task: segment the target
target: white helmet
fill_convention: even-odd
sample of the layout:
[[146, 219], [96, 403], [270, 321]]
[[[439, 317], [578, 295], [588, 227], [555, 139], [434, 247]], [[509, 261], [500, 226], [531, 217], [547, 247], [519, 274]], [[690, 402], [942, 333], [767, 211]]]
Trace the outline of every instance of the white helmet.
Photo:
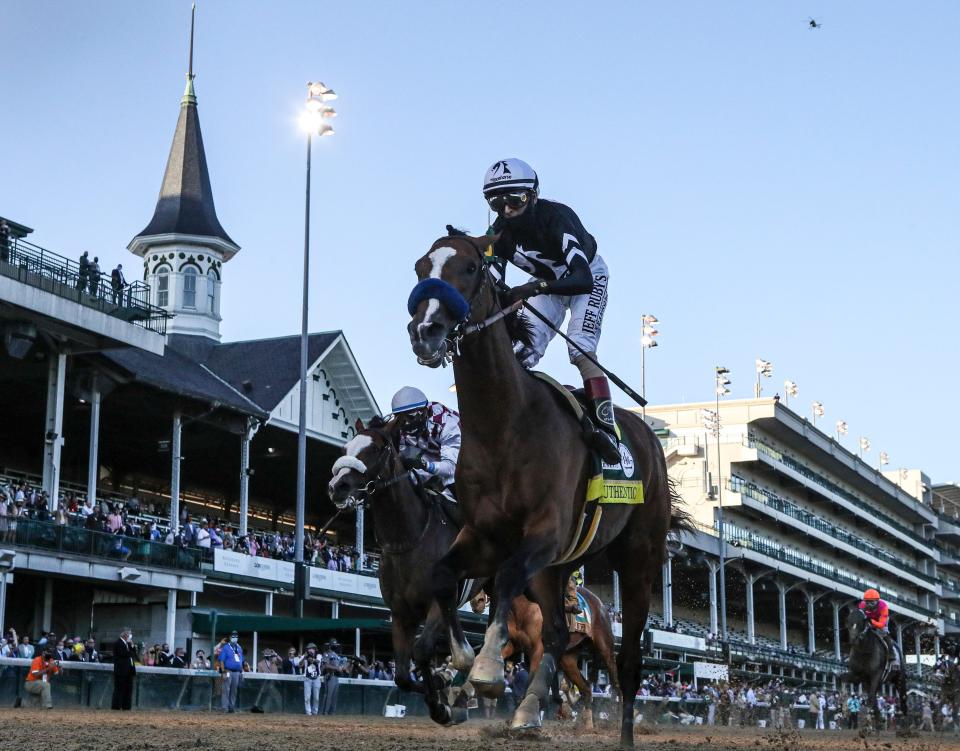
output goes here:
[[484, 179], [483, 192], [486, 196], [511, 190], [521, 191], [526, 190], [538, 192], [539, 184], [538, 176], [531, 166], [521, 160], [513, 158], [495, 162], [487, 171]]
[[395, 393], [392, 399], [391, 408], [393, 414], [403, 413], [423, 408], [429, 404], [426, 396], [420, 389], [410, 386], [405, 386]]

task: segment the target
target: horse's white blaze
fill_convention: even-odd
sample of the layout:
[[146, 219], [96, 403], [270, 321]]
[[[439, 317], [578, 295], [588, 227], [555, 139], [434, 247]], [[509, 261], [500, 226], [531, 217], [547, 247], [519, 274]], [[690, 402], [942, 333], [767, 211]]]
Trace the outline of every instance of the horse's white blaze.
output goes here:
[[432, 265], [430, 276], [433, 278], [440, 278], [443, 267], [450, 258], [456, 255], [457, 251], [453, 247], [444, 246], [434, 250], [429, 254]]
[[[445, 264], [449, 259], [456, 255], [457, 251], [451, 247], [444, 246], [436, 249], [430, 252], [429, 256], [431, 263], [431, 267], [430, 278], [440, 278]], [[433, 317], [440, 310], [440, 303], [438, 299], [434, 298], [429, 298], [428, 305], [423, 320], [417, 327], [421, 331], [428, 327], [433, 321]]]

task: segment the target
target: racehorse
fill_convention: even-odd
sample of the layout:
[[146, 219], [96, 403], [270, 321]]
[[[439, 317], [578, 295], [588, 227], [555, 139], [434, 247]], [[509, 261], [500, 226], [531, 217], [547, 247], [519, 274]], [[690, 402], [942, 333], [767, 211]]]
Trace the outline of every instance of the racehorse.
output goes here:
[[[408, 300], [408, 331], [413, 351], [423, 365], [437, 366], [452, 358], [462, 430], [462, 449], [455, 477], [465, 524], [451, 547], [433, 568], [434, 591], [442, 611], [444, 625], [428, 624], [414, 646], [415, 656], [433, 655], [438, 637], [451, 631], [456, 668], [471, 668], [469, 679], [478, 692], [497, 696], [504, 688], [502, 649], [509, 639], [508, 615], [512, 602], [522, 593], [541, 606], [544, 656], [511, 723], [514, 729], [540, 728], [539, 702], [545, 700], [568, 636], [562, 601], [563, 588], [573, 568], [603, 552], [619, 575], [623, 594], [623, 633], [618, 668], [623, 695], [620, 744], [633, 747], [633, 704], [641, 679], [641, 637], [647, 616], [652, 585], [664, 560], [666, 533], [683, 518], [675, 511], [663, 451], [652, 429], [633, 413], [617, 409], [616, 421], [637, 452], [634, 471], [643, 482], [643, 503], [605, 505], [594, 539], [579, 558], [559, 562], [579, 527], [593, 457], [582, 439], [582, 427], [563, 395], [525, 370], [516, 359], [485, 250], [495, 238], [454, 236], [439, 238], [414, 266], [419, 280]], [[463, 577], [492, 578], [495, 606], [479, 656], [466, 644], [457, 614], [456, 582]], [[446, 722], [447, 711], [435, 705], [430, 712], [434, 721]]]
[[[345, 455], [335, 462], [328, 488], [329, 498], [341, 509], [362, 503], [371, 513], [374, 531], [382, 552], [379, 580], [383, 598], [392, 615], [392, 644], [396, 666], [395, 683], [402, 690], [423, 693], [429, 689], [423, 682], [411, 680], [408, 667], [413, 653], [412, 648], [418, 628], [426, 621], [440, 621], [440, 612], [435, 603], [431, 578], [431, 567], [451, 545], [460, 527], [443, 505], [449, 503], [414, 486], [400, 461], [398, 423], [374, 417], [365, 428], [358, 420], [357, 435], [345, 446]], [[429, 659], [417, 661], [418, 672], [423, 676], [433, 673]], [[464, 706], [452, 708], [452, 721], [466, 720]], [[436, 691], [443, 690], [435, 680]], [[480, 589], [477, 583], [471, 594]]]
[[[569, 641], [561, 656], [559, 665], [570, 682], [577, 687], [584, 705], [583, 720], [585, 729], [593, 729], [592, 702], [592, 688], [596, 681], [601, 664], [607, 669], [613, 691], [620, 691], [614, 647], [614, 639], [608, 613], [599, 598], [587, 588], [580, 586], [577, 590], [587, 602], [593, 617], [591, 637], [581, 632], [571, 633]], [[529, 660], [531, 673], [537, 671], [544, 651], [541, 635], [543, 617], [539, 607], [522, 595], [514, 600], [508, 616], [509, 642], [502, 648], [501, 655], [504, 660], [520, 653], [526, 654]], [[589, 680], [585, 679], [579, 668], [577, 658], [584, 648], [589, 649], [592, 657]], [[474, 613], [482, 613], [490, 601], [489, 595], [484, 590], [471, 599], [470, 603]]]
[[907, 700], [906, 677], [902, 655], [898, 655], [898, 666], [888, 672], [888, 650], [882, 638], [870, 624], [868, 616], [858, 608], [851, 608], [845, 620], [850, 643], [850, 652], [848, 656], [848, 673], [841, 676], [841, 680], [853, 683], [862, 683], [867, 689], [868, 696], [867, 705], [873, 709], [875, 727], [878, 731], [881, 726], [880, 710], [877, 705], [877, 694], [885, 683], [893, 685], [898, 695], [897, 714], [902, 717], [907, 711]]

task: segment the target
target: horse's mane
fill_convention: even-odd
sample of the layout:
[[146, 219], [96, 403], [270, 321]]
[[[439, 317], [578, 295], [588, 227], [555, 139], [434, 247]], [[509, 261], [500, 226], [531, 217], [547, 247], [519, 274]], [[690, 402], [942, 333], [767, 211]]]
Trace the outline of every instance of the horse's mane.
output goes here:
[[[532, 347], [534, 331], [532, 322], [518, 311], [505, 317], [504, 322], [511, 340], [515, 345], [519, 344], [525, 347]], [[471, 237], [466, 231], [449, 224], [445, 226], [449, 237]], [[501, 284], [498, 288], [498, 293], [501, 297], [500, 304], [502, 305], [502, 299], [506, 286]]]

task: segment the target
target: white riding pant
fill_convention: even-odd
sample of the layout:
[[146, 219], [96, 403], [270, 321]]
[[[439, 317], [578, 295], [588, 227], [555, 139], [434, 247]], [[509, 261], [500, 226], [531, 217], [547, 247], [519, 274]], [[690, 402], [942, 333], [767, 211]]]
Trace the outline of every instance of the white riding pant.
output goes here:
[[[609, 273], [606, 264], [598, 253], [590, 266], [594, 281], [592, 291], [588, 294], [574, 296], [540, 295], [529, 299], [526, 304], [545, 317], [558, 330], [569, 310], [570, 314], [566, 335], [585, 351], [593, 353], [597, 351], [608, 296], [607, 292]], [[537, 317], [524, 312], [525, 320], [531, 324], [533, 334], [531, 347], [517, 345], [516, 349], [525, 368], [533, 368], [543, 356], [555, 332]], [[581, 353], [568, 345], [569, 358], [572, 363], [582, 357]], [[532, 276], [529, 281], [537, 281]]]

